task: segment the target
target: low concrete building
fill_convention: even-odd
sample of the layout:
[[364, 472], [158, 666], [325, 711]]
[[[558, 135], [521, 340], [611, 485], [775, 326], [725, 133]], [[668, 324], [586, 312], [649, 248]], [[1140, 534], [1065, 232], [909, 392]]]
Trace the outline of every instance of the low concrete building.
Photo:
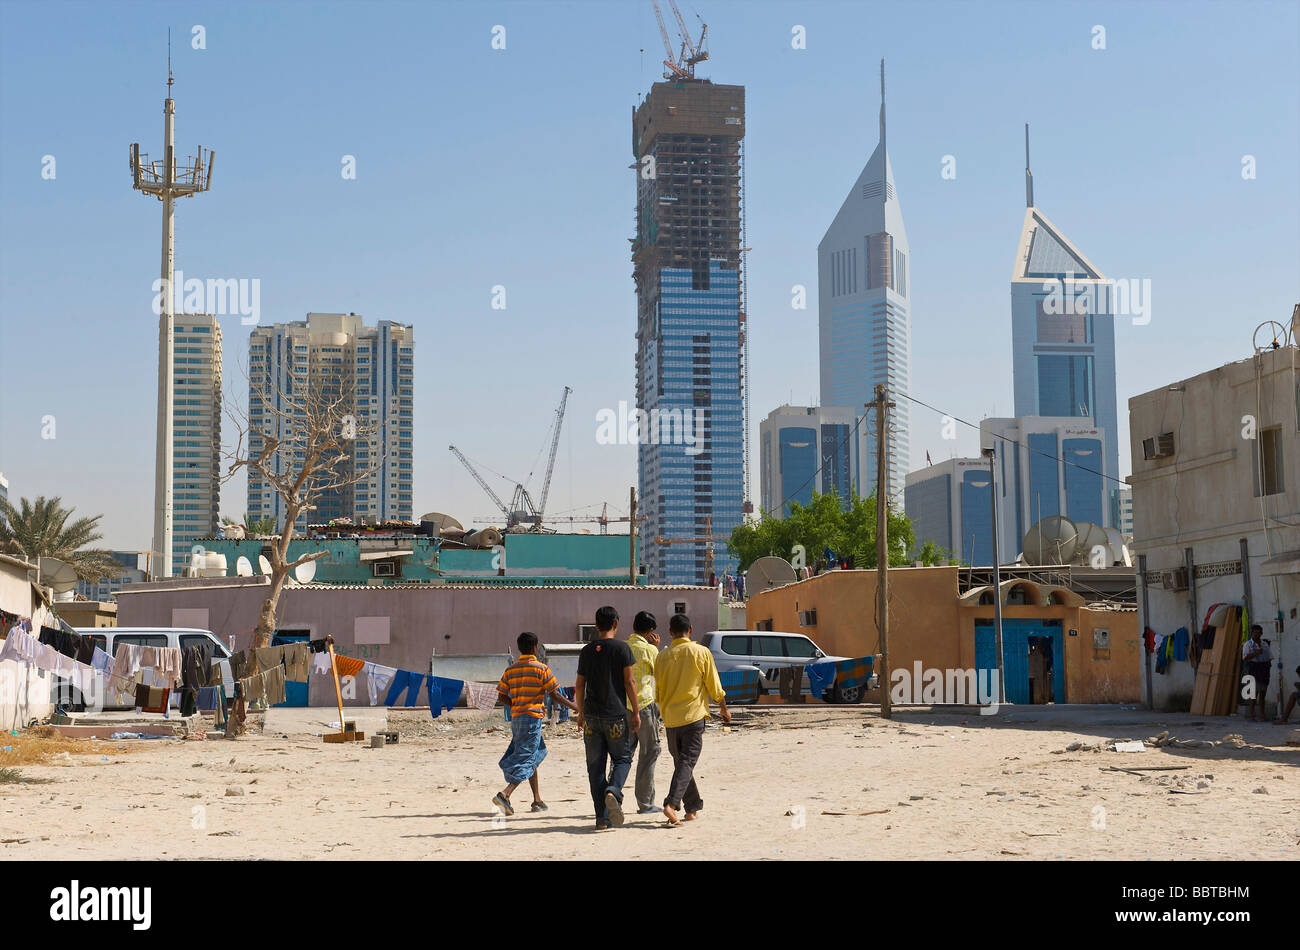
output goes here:
[[[0, 662], [0, 732], [20, 729], [34, 721], [52, 715], [52, 674], [39, 670], [33, 665], [11, 660]], [[0, 609], [7, 614], [31, 620], [34, 633], [39, 633], [39, 628], [56, 623], [43, 594], [34, 582], [36, 566], [24, 560], [0, 554]], [[0, 637], [8, 636], [8, 628], [7, 624], [0, 631]]]
[[[1034, 580], [1037, 575], [1028, 572], [1002, 581], [1004, 662], [1007, 702], [1030, 703], [1030, 680], [1035, 659], [1045, 656], [1052, 686], [1048, 694], [1055, 703], [1132, 703], [1139, 699], [1140, 637], [1135, 609], [1116, 605], [1091, 605], [1065, 586]], [[891, 671], [978, 671], [995, 669], [993, 592], [991, 586], [963, 581], [973, 575], [967, 569], [953, 566], [893, 569], [889, 572], [891, 605], [889, 644]], [[876, 571], [849, 570], [831, 572], [751, 596], [746, 607], [749, 630], [772, 630], [807, 634], [828, 654], [850, 657], [878, 655], [881, 649], [875, 615]], [[942, 693], [939, 702], [974, 701]], [[879, 691], [872, 691], [867, 701], [879, 701]]]
[[[516, 638], [521, 631], [533, 631], [543, 643], [578, 643], [590, 630], [597, 608], [607, 604], [616, 607], [628, 632], [636, 611], [647, 610], [656, 614], [662, 631], [672, 613], [692, 614], [699, 629], [711, 629], [718, 615], [718, 594], [714, 587], [599, 585], [547, 587], [415, 584], [371, 587], [314, 585], [287, 587], [280, 596], [278, 632], [317, 639], [333, 635], [338, 653], [400, 669], [428, 672], [434, 654], [471, 655], [517, 653]], [[266, 577], [175, 580], [129, 586], [118, 593], [120, 626], [196, 627], [210, 630], [236, 651], [248, 648], [270, 583]], [[333, 703], [332, 686], [328, 696], [312, 688], [312, 705]]]
[[62, 619], [74, 628], [88, 628], [113, 627], [117, 625], [117, 603], [110, 601], [56, 601], [55, 608]]
[[[1157, 388], [1129, 399], [1132, 466], [1133, 545], [1145, 591], [1144, 625], [1157, 634], [1199, 633], [1215, 604], [1244, 605], [1251, 622], [1261, 623], [1275, 659], [1267, 706], [1288, 697], [1300, 655], [1300, 400], [1297, 372], [1300, 352], [1295, 345], [1260, 351], [1256, 356]], [[1155, 663], [1144, 663], [1144, 699], [1159, 709], [1188, 710], [1195, 682], [1192, 663], [1173, 661], [1162, 674], [1154, 672]]]

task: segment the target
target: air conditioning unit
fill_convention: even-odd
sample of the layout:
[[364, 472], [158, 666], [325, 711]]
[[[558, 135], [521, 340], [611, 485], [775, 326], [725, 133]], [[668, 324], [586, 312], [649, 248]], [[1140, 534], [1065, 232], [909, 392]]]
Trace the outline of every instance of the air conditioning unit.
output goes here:
[[1163, 580], [1163, 585], [1164, 589], [1174, 591], [1186, 591], [1188, 588], [1188, 569], [1184, 566], [1167, 571], [1164, 575]]
[[798, 611], [798, 624], [801, 626], [817, 626], [817, 616], [816, 609], [810, 610]]
[[577, 624], [578, 641], [585, 643], [594, 641], [599, 638], [599, 632], [597, 627], [593, 624]]
[[1161, 434], [1157, 437], [1144, 439], [1143, 444], [1144, 459], [1151, 460], [1170, 457], [1174, 455], [1174, 434], [1170, 432]]

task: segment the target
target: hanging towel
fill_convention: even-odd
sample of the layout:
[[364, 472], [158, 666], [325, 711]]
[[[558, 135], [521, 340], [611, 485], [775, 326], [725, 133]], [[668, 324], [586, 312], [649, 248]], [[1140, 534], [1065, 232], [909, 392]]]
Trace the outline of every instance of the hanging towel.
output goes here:
[[485, 712], [491, 712], [495, 707], [498, 696], [495, 685], [489, 684], [465, 681], [464, 686], [467, 698], [467, 704]]
[[271, 646], [253, 650], [254, 668], [249, 672], [266, 673], [275, 667], [282, 666], [285, 648], [281, 646]]
[[[365, 667], [367, 679], [370, 703], [373, 707], [379, 703], [378, 697], [381, 692], [386, 695], [388, 690], [397, 671], [396, 669], [377, 665], [372, 663], [367, 663]], [[325, 668], [328, 670], [328, 661]]]
[[261, 674], [266, 701], [268, 705], [277, 705], [287, 701], [285, 672], [283, 666], [277, 665]]
[[106, 676], [108, 676], [113, 664], [112, 657], [101, 648], [95, 647], [93, 655], [91, 665], [94, 669]]
[[[439, 717], [444, 708], [450, 709], [455, 707], [465, 687], [464, 681], [454, 680], [436, 676], [429, 676], [428, 695], [431, 714], [434, 719]], [[496, 687], [491, 687], [494, 692]]]
[[207, 687], [202, 687], [198, 690], [197, 709], [204, 711], [216, 710], [220, 702], [220, 698], [221, 691], [219, 686], [209, 686]]
[[407, 693], [404, 705], [415, 707], [420, 689], [425, 679], [425, 675], [404, 670], [397, 670], [394, 677], [390, 688], [382, 704], [389, 707], [400, 705], [397, 700]]
[[345, 676], [355, 676], [361, 672], [365, 665], [365, 661], [351, 657], [347, 657], [335, 654], [335, 669], [340, 677]]
[[266, 690], [262, 674], [255, 674], [240, 681], [241, 690], [243, 697], [246, 701], [263, 700], [266, 698]]

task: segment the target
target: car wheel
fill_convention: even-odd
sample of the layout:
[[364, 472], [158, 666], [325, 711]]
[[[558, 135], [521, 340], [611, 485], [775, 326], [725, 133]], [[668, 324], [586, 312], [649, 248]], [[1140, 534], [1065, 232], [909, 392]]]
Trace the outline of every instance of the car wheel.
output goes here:
[[865, 686], [861, 686], [846, 688], [842, 688], [837, 684], [831, 689], [833, 703], [840, 704], [857, 704], [861, 702], [866, 692]]

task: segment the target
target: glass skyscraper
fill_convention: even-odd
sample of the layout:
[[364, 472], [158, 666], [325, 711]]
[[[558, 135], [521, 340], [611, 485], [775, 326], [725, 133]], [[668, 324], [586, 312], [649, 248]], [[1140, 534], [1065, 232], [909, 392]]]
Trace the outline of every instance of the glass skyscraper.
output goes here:
[[[713, 573], [734, 572], [737, 562], [727, 554], [726, 541], [741, 519], [745, 502], [744, 300], [740, 249], [745, 88], [692, 79], [657, 83], [633, 113], [633, 142], [637, 187], [637, 229], [631, 246], [637, 297], [637, 403], [650, 416], [652, 432], [640, 434], [639, 487], [643, 554], [649, 583], [707, 583], [706, 544], [691, 541], [713, 531]], [[656, 538], [678, 542], [658, 546]]]
[[[909, 401], [897, 394], [909, 392], [910, 376], [909, 246], [886, 147], [884, 95], [884, 66], [882, 60], [879, 143], [849, 193], [818, 247], [820, 368], [821, 405], [861, 409], [875, 397], [875, 384], [884, 383], [897, 404], [890, 412], [887, 482], [890, 498], [898, 502], [910, 464]], [[874, 438], [869, 440], [864, 496], [874, 491], [876, 454]], [[872, 435], [875, 430], [868, 425], [861, 434]]]
[[[1026, 209], [1011, 283], [1014, 398], [1015, 416], [1090, 419], [1104, 434], [1104, 470], [1096, 457], [1086, 468], [1103, 474], [1079, 473], [1103, 482], [1106, 514], [1093, 510], [1068, 512], [1071, 518], [1110, 524], [1110, 494], [1118, 488], [1118, 441], [1114, 325], [1109, 282], [1094, 264], [1034, 205], [1026, 129]], [[1043, 505], [1043, 514], [1056, 514], [1051, 502]]]

